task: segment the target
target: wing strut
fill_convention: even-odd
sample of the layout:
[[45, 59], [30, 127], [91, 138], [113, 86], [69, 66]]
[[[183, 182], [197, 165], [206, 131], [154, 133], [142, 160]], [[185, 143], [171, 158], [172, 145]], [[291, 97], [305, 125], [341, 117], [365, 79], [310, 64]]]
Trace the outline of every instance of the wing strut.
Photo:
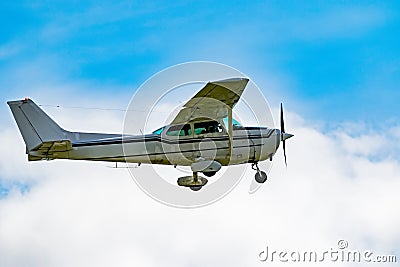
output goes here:
[[228, 110], [228, 128], [229, 146], [229, 161], [230, 159], [232, 154], [233, 140], [233, 129], [232, 112], [232, 108], [228, 107], [227, 106]]

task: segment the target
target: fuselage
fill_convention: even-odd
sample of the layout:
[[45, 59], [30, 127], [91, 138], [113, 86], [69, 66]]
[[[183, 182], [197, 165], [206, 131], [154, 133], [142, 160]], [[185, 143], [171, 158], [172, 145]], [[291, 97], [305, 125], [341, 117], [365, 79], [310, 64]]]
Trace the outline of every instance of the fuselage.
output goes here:
[[282, 139], [289, 138], [288, 134], [284, 135], [280, 130], [263, 127], [242, 127], [234, 118], [230, 121], [223, 117], [216, 118], [204, 117], [197, 117], [186, 122], [176, 122], [159, 129], [150, 134], [141, 135], [71, 132], [63, 129], [49, 117], [30, 99], [21, 100], [8, 102], [24, 139], [29, 160], [33, 161], [45, 159], [66, 159], [119, 162], [180, 165], [196, 167], [197, 162], [215, 163], [214, 169], [223, 166], [246, 163], [255, 163], [271, 158], [276, 152]]
[[92, 140], [78, 141], [72, 142], [72, 150], [62, 154], [54, 154], [53, 158], [64, 158], [80, 160], [92, 160], [118, 162], [162, 164], [181, 165], [188, 166], [198, 159], [212, 160], [217, 161], [222, 165], [232, 165], [250, 162], [256, 162], [265, 160], [272, 157], [278, 148], [280, 141], [280, 130], [261, 127], [234, 127], [231, 139], [224, 129], [219, 131], [201, 132], [196, 132], [194, 125], [190, 125], [192, 130], [182, 134], [178, 133], [171, 134], [173, 130], [177, 129], [176, 125], [171, 125], [161, 128], [163, 131], [144, 135], [122, 135], [109, 138], [99, 138]]

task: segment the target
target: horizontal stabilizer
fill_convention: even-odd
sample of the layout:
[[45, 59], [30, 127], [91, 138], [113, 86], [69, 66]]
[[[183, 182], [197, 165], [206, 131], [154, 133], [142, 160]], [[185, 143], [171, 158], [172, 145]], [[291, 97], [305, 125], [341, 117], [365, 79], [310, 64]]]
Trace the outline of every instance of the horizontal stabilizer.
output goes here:
[[[29, 154], [32, 158], [32, 160], [37, 160], [36, 157], [40, 159], [46, 159], [53, 158], [57, 156], [60, 157], [64, 152], [64, 154], [68, 153], [68, 151], [72, 150], [72, 145], [70, 140], [59, 140], [61, 141], [45, 142], [41, 143], [40, 145], [30, 151], [29, 150]], [[27, 159], [31, 161], [30, 157]], [[65, 154], [64, 157], [66, 156]]]

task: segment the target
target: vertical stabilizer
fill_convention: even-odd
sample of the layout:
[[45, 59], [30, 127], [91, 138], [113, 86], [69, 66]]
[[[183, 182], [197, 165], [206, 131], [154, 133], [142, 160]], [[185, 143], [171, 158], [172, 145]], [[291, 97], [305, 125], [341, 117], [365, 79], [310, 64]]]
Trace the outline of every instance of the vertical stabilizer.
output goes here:
[[36, 148], [42, 144], [42, 143], [60, 140], [64, 140], [67, 138], [68, 132], [63, 129], [56, 123], [41, 109], [30, 99], [23, 99], [25, 100], [10, 101], [6, 103], [9, 105], [22, 136], [26, 145], [28, 152]]

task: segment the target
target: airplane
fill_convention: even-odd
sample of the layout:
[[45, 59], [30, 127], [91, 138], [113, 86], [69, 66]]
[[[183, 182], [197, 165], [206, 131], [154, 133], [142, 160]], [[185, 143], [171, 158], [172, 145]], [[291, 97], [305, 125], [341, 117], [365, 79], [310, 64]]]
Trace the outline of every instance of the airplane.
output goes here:
[[224, 166], [250, 163], [256, 172], [255, 179], [258, 183], [264, 183], [267, 179], [267, 174], [259, 168], [258, 163], [267, 159], [272, 160], [282, 141], [285, 162], [286, 166], [286, 150], [285, 141], [294, 135], [285, 132], [282, 102], [280, 108], [280, 130], [266, 127], [246, 127], [239, 124], [232, 116], [232, 110], [239, 100], [249, 80], [248, 78], [231, 78], [223, 80], [209, 82], [183, 106], [171, 123], [156, 130], [149, 134], [134, 135], [78, 132], [68, 131], [62, 128], [29, 98], [7, 102], [11, 110], [26, 146], [26, 152], [29, 161], [61, 159], [117, 162], [145, 164], [164, 164], [176, 166], [190, 166], [193, 175], [178, 178], [177, 184], [198, 191], [209, 181], [205, 178], [198, 175], [199, 172], [208, 177], [212, 177]]

